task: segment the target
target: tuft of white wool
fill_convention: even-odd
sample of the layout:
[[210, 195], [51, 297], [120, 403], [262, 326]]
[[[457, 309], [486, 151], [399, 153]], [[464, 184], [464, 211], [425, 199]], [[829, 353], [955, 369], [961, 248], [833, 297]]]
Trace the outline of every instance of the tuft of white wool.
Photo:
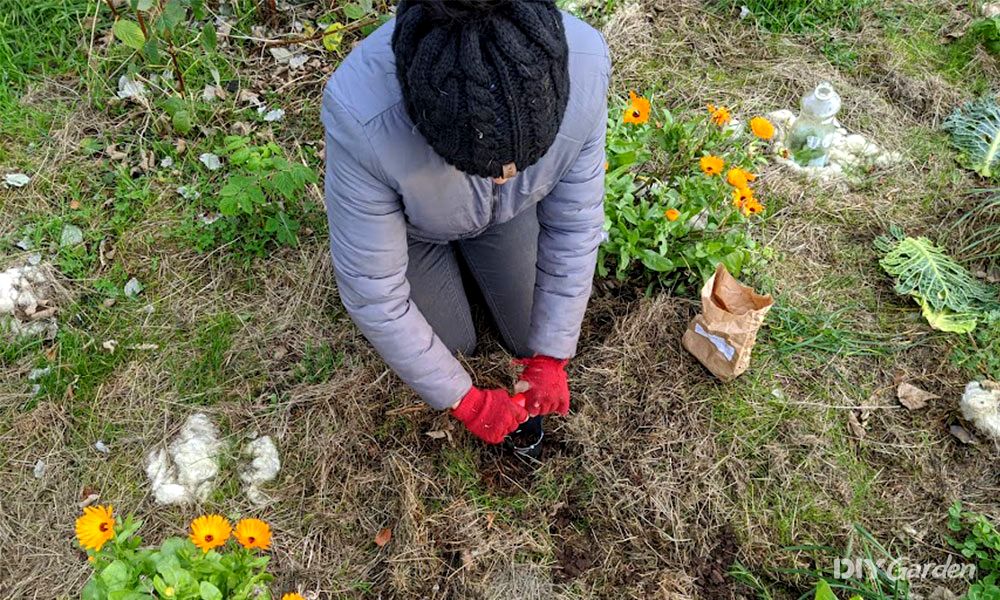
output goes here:
[[975, 381], [968, 383], [959, 404], [963, 417], [975, 425], [977, 429], [995, 441], [1000, 441], [1000, 384], [988, 381], [979, 382]]
[[19, 338], [41, 334], [48, 336], [54, 336], [57, 327], [54, 314], [40, 319], [37, 313], [49, 307], [51, 293], [55, 286], [43, 267], [29, 264], [18, 267], [12, 267], [0, 273], [0, 333], [15, 338]]
[[239, 478], [246, 484], [245, 492], [249, 500], [258, 507], [269, 503], [270, 499], [261, 488], [263, 484], [273, 481], [277, 476], [281, 466], [280, 458], [276, 447], [272, 439], [268, 436], [263, 436], [249, 442], [244, 449], [244, 454], [251, 458], [251, 462], [246, 466]]
[[161, 504], [188, 504], [205, 501], [213, 489], [219, 469], [219, 455], [221, 447], [216, 427], [204, 413], [196, 413], [189, 416], [178, 434], [165, 449], [161, 448], [152, 450], [147, 456], [146, 472], [156, 501]]

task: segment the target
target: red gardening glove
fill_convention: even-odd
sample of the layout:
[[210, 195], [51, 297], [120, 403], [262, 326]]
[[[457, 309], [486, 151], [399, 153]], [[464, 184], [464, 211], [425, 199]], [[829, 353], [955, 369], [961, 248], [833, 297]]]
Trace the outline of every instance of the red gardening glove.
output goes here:
[[557, 413], [563, 416], [569, 413], [570, 397], [567, 374], [564, 368], [568, 361], [545, 356], [534, 356], [536, 357], [514, 360], [515, 364], [524, 366], [520, 379], [519, 385], [514, 388], [519, 391], [523, 386], [520, 382], [525, 382], [531, 386], [523, 392], [526, 399], [525, 407], [531, 416], [542, 415]]
[[500, 389], [483, 390], [473, 386], [456, 407], [452, 409], [452, 414], [460, 421], [475, 435], [489, 444], [498, 444], [509, 434], [517, 429], [529, 417], [524, 408], [524, 398], [518, 394], [512, 398], [506, 390]]

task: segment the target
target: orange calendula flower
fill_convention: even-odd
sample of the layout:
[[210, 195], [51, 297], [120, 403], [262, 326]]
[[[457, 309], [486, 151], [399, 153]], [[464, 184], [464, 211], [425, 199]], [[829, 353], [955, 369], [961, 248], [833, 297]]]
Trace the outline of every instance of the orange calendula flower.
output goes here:
[[754, 174], [738, 167], [733, 167], [727, 173], [727, 182], [734, 187], [739, 188], [745, 188], [749, 187], [749, 183], [756, 180], [757, 176]]
[[717, 156], [712, 155], [708, 155], [700, 158], [700, 169], [706, 174], [712, 176], [719, 175], [724, 171], [725, 163], [723, 159]]
[[650, 112], [650, 103], [648, 99], [637, 95], [634, 91], [629, 91], [629, 103], [624, 112], [623, 117], [624, 122], [630, 124], [644, 124], [649, 120]]
[[281, 600], [305, 600], [303, 596], [297, 593], [287, 593], [282, 596]]
[[775, 134], [775, 127], [769, 120], [763, 117], [753, 117], [750, 122], [750, 127], [755, 136], [764, 140], [771, 140]]
[[733, 195], [733, 206], [738, 209], [743, 209], [746, 203], [754, 199], [753, 191], [749, 187], [734, 188]]
[[680, 215], [680, 211], [674, 208], [671, 208], [665, 211], [665, 216], [667, 220], [672, 222], [677, 220]]
[[246, 548], [258, 548], [264, 550], [269, 549], [271, 538], [271, 531], [269, 525], [265, 522], [258, 519], [250, 518], [241, 520], [236, 524], [233, 534], [239, 543]]
[[731, 120], [731, 113], [726, 107], [722, 106], [717, 107], [712, 104], [708, 104], [707, 108], [709, 112], [711, 121], [720, 127], [727, 125]]
[[759, 214], [763, 212], [765, 207], [759, 201], [754, 198], [752, 198], [744, 204], [743, 209], [743, 214], [747, 216], [754, 214]]
[[232, 531], [232, 527], [228, 520], [217, 514], [198, 517], [192, 521], [190, 539], [198, 548], [205, 552], [217, 547], [224, 545], [230, 536]]
[[114, 537], [115, 520], [112, 515], [113, 506], [106, 506], [84, 507], [84, 514], [76, 520], [75, 529], [78, 541], [83, 548], [91, 550], [98, 551], [109, 541]]

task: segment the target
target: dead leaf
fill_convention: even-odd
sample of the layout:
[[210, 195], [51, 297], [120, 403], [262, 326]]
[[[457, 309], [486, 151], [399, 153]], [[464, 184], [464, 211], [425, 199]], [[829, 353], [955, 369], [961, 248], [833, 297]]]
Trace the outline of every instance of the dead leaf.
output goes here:
[[126, 159], [128, 154], [117, 149], [117, 144], [112, 144], [105, 149], [105, 154], [112, 160], [120, 161]]
[[939, 396], [921, 389], [911, 384], [904, 382], [900, 382], [897, 388], [897, 396], [900, 403], [909, 410], [917, 410], [925, 407], [930, 400], [939, 398]]
[[84, 508], [93, 504], [99, 500], [100, 496], [96, 493], [90, 493], [85, 496], [78, 504], [78, 508]]
[[58, 345], [54, 345], [45, 350], [45, 356], [48, 362], [51, 362], [55, 360], [58, 350]]
[[492, 513], [487, 513], [486, 518], [486, 526], [487, 530], [492, 530], [496, 514], [491, 512]]
[[851, 431], [858, 439], [863, 439], [867, 433], [865, 428], [862, 424], [854, 410], [848, 411], [848, 423]]
[[429, 437], [433, 439], [443, 439], [447, 437], [447, 433], [443, 431], [429, 431], [425, 433]]
[[128, 346], [128, 350], [139, 351], [154, 351], [159, 349], [159, 345], [154, 343], [143, 343], [141, 344], [136, 344]]
[[77, 200], [75, 199], [70, 201], [69, 207], [73, 210], [79, 210], [81, 207], [81, 203]]
[[391, 539], [392, 535], [392, 530], [387, 527], [380, 530], [376, 535], [374, 539], [375, 544], [380, 548], [385, 546]]
[[187, 147], [186, 141], [182, 138], [178, 138], [175, 144], [175, 150], [178, 155], [182, 154], [186, 151]]
[[962, 443], [967, 445], [976, 443], [975, 439], [969, 431], [960, 424], [954, 424], [949, 427], [949, 433]]
[[103, 342], [102, 347], [110, 353], [114, 353], [117, 347], [118, 343], [116, 340], [111, 339]]

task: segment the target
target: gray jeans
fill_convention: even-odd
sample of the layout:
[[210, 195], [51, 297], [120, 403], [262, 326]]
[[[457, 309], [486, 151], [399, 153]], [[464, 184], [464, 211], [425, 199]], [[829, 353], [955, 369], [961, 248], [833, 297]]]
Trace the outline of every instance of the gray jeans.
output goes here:
[[407, 277], [411, 287], [411, 298], [437, 334], [451, 351], [471, 355], [476, 348], [477, 338], [463, 276], [463, 264], [481, 292], [506, 349], [517, 358], [530, 356], [530, 350], [526, 347], [530, 325], [534, 288], [539, 227], [536, 210], [527, 209], [510, 221], [491, 227], [476, 237], [443, 244], [435, 244], [411, 239], [408, 244], [409, 259]]

